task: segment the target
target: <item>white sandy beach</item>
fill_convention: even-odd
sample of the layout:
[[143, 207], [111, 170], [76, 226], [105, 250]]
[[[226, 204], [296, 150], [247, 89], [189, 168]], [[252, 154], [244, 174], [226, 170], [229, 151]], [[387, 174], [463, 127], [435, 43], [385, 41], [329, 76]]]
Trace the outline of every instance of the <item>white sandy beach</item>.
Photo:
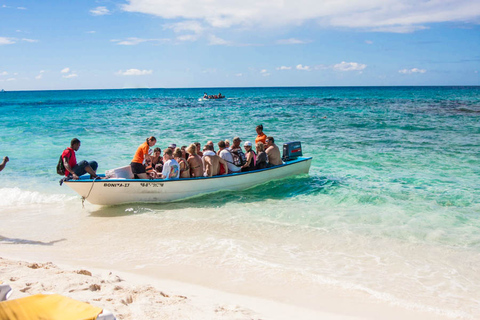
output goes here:
[[[324, 319], [328, 320], [379, 319], [443, 319], [440, 316], [407, 310], [384, 304], [380, 304], [349, 295], [343, 297], [327, 294], [324, 301], [319, 301], [315, 308], [306, 308], [255, 297], [255, 292], [250, 296], [238, 295], [171, 280], [150, 278], [134, 274], [89, 268], [84, 266], [58, 266], [51, 262], [30, 262], [0, 258], [0, 279], [10, 284], [14, 291], [10, 299], [19, 298], [38, 293], [58, 293], [112, 311], [118, 319]], [[326, 287], [326, 294], [331, 290]]]

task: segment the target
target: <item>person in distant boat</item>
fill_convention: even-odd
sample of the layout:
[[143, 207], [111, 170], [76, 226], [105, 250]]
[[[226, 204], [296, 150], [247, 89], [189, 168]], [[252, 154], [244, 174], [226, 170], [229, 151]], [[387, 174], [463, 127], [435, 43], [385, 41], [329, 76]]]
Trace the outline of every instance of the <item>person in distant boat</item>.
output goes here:
[[209, 177], [226, 174], [228, 173], [228, 169], [227, 162], [223, 159], [216, 155], [214, 151], [212, 146], [207, 144], [204, 148], [205, 151], [202, 159], [203, 161], [204, 176]]
[[257, 142], [256, 145], [257, 156], [256, 159], [256, 164], [255, 169], [263, 169], [267, 167], [267, 155], [264, 150], [264, 144], [261, 142]]
[[241, 140], [240, 137], [235, 137], [233, 140], [233, 144], [230, 149], [231, 152], [239, 158], [239, 162], [238, 165], [242, 166], [246, 161], [246, 157], [240, 145]]
[[190, 178], [190, 168], [187, 161], [183, 156], [182, 150], [180, 148], [176, 148], [173, 155], [174, 155], [174, 159], [176, 160], [179, 165], [180, 171], [180, 178]]
[[246, 141], [244, 145], [246, 158], [246, 162], [241, 168], [242, 172], [251, 171], [251, 170], [255, 170], [256, 162], [256, 155], [254, 151], [252, 149], [252, 144], [250, 141]]
[[201, 144], [199, 142], [195, 142], [196, 150], [197, 156], [198, 154], [201, 158], [203, 156], [203, 152], [201, 150]]
[[226, 96], [222, 96], [222, 95], [220, 92], [218, 95], [219, 100], [220, 98], [224, 98]]
[[100, 178], [96, 173], [98, 166], [97, 161], [93, 161], [87, 162], [85, 159], [77, 163], [76, 158], [76, 151], [78, 151], [81, 145], [80, 139], [75, 138], [71, 140], [70, 147], [65, 149], [61, 155], [65, 169], [65, 177], [69, 178], [73, 178], [75, 180], [79, 179], [79, 176], [89, 173], [91, 179]]
[[161, 179], [178, 179], [180, 175], [180, 168], [178, 163], [174, 158], [173, 154], [173, 150], [169, 148], [167, 148], [164, 152], [164, 164], [161, 175]]
[[195, 144], [191, 144], [186, 150], [188, 152], [189, 156], [187, 159], [190, 169], [190, 173], [191, 177], [203, 177], [203, 163], [202, 159], [197, 153], [197, 148]]
[[282, 159], [281, 158], [280, 150], [274, 142], [274, 138], [270, 136], [266, 138], [266, 142], [267, 148], [265, 152], [266, 152], [269, 166], [273, 166], [282, 165], [283, 163]]
[[158, 147], [156, 147], [153, 152], [153, 154], [151, 157], [152, 162], [152, 166], [155, 170], [160, 172], [162, 171], [163, 163], [163, 158], [161, 155], [161, 149]]
[[208, 99], [208, 96], [206, 92], [205, 92], [203, 97], [204, 99]]
[[258, 124], [256, 128], [257, 136], [255, 140], [255, 143], [262, 142], [264, 144], [266, 143], [266, 139], [267, 137], [263, 132], [263, 125], [260, 124], [259, 126]]
[[229, 175], [231, 173], [236, 173], [241, 171], [241, 168], [235, 165], [232, 153], [227, 149], [226, 150], [226, 145], [224, 141], [219, 141], [218, 144], [219, 150], [218, 155], [227, 162], [228, 171]]
[[2, 163], [0, 165], [0, 171], [1, 171], [5, 168], [6, 164], [9, 160], [8, 156], [5, 156], [3, 159]]
[[145, 142], [139, 146], [130, 165], [133, 173], [136, 178], [143, 179], [148, 179], [149, 177], [145, 169], [144, 162], [146, 158], [150, 159], [151, 158], [149, 154], [149, 148], [154, 146], [156, 143], [156, 137], [152, 136], [147, 138]]

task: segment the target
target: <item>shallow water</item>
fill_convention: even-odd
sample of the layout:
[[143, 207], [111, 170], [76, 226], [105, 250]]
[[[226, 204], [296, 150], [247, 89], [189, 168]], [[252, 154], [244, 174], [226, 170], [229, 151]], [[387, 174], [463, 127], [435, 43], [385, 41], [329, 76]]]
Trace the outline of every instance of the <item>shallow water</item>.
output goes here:
[[[147, 273], [161, 275], [173, 269], [198, 270], [219, 278], [217, 286], [239, 291], [243, 284], [255, 282], [274, 287], [300, 288], [314, 294], [321, 284], [364, 293], [374, 298], [403, 306], [454, 317], [473, 318], [480, 313], [480, 162], [480, 87], [369, 87], [365, 88], [232, 88], [220, 90], [230, 99], [219, 101], [197, 101], [205, 89], [7, 92], [0, 95], [2, 130], [0, 136], [1, 156], [8, 155], [11, 160], [0, 174], [0, 244], [15, 244], [23, 250], [47, 254], [53, 247], [66, 260], [91, 260], [86, 252], [109, 258], [110, 263]], [[264, 124], [266, 134], [274, 136], [278, 143], [301, 139], [305, 155], [314, 157], [310, 174], [269, 183], [241, 192], [224, 192], [183, 202], [161, 205], [140, 204], [111, 207], [86, 206], [82, 211], [80, 198], [65, 186], [59, 187], [55, 167], [59, 156], [74, 136], [83, 142], [76, 159], [98, 160], [100, 172], [129, 163], [136, 149], [147, 136], [155, 135], [162, 150], [171, 143], [179, 145], [240, 136], [243, 141], [255, 139], [255, 125]], [[185, 279], [201, 283], [203, 279], [197, 279]]]

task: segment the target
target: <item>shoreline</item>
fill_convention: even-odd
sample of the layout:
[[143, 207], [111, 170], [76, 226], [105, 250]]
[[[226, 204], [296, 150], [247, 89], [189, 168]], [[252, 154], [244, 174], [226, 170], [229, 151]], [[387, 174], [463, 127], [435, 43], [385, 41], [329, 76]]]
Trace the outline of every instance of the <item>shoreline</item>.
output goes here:
[[[312, 301], [306, 303], [309, 307], [300, 304], [293, 298], [289, 301], [280, 301], [259, 297], [254, 291], [247, 295], [227, 292], [186, 282], [143, 275], [136, 273], [102, 269], [93, 267], [42, 261], [38, 262], [2, 255], [0, 259], [0, 279], [9, 284], [14, 290], [10, 300], [40, 293], [57, 293], [110, 310], [119, 319], [137, 319], [147, 316], [151, 319], [177, 319], [181, 318], [196, 319], [320, 319], [332, 320], [389, 319], [452, 319], [437, 314], [407, 309], [365, 298], [360, 298], [354, 294], [324, 288], [323, 298], [319, 300], [316, 306], [311, 305]], [[286, 292], [288, 297], [288, 288], [283, 288]]]

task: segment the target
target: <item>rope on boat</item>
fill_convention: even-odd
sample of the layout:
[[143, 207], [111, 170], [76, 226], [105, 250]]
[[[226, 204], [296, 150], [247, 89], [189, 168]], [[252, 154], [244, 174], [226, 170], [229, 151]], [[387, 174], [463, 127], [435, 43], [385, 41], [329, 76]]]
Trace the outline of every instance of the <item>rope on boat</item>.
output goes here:
[[82, 209], [84, 209], [85, 208], [84, 203], [85, 201], [89, 196], [93, 188], [94, 184], [94, 182], [98, 179], [100, 178], [98, 176], [93, 179], [92, 184], [88, 193], [87, 196], [83, 197], [82, 198]]

